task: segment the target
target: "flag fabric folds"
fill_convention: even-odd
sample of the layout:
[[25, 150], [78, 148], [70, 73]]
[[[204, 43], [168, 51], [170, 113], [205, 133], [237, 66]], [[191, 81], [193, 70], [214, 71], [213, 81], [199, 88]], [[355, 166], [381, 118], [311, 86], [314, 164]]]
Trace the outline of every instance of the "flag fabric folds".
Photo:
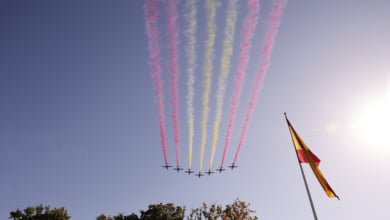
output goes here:
[[326, 180], [318, 167], [320, 162], [319, 158], [313, 153], [311, 151], [303, 141], [296, 131], [295, 131], [293, 127], [289, 121], [286, 116], [286, 118], [289, 129], [298, 158], [299, 163], [308, 163], [320, 184], [327, 195], [327, 196], [331, 198], [335, 198], [339, 199], [339, 198], [330, 186]]
[[298, 157], [299, 162], [302, 163], [309, 163], [308, 157], [310, 157], [313, 161], [316, 166], [319, 166], [320, 162], [320, 160], [315, 154], [311, 152], [311, 150], [307, 148], [307, 151], [309, 155], [310, 156], [306, 157], [305, 152], [305, 151], [300, 145], [297, 139], [298, 135], [296, 132], [295, 135], [291, 136], [293, 137], [294, 146], [296, 150]]

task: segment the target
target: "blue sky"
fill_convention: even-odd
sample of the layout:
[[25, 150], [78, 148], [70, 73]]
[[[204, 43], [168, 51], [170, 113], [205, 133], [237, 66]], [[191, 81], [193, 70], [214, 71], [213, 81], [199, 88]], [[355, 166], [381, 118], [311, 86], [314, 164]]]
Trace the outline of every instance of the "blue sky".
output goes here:
[[[328, 199], [308, 167], [304, 165], [319, 219], [390, 219], [387, 205], [390, 201], [390, 163], [389, 118], [386, 114], [390, 108], [390, 25], [390, 2], [385, 0], [364, 1], [354, 0], [318, 2], [308, 1], [290, 1], [286, 8], [272, 53], [271, 63], [238, 161], [239, 169], [199, 179], [161, 169], [163, 161], [155, 100], [148, 62], [147, 40], [141, 0], [91, 0], [41, 1], [1, 0], [0, 6], [0, 218], [7, 219], [10, 211], [32, 205], [65, 206], [73, 219], [95, 219], [100, 213], [111, 214], [137, 212], [152, 203], [171, 202], [191, 208], [199, 207], [202, 202], [226, 204], [237, 198], [248, 201], [261, 219], [311, 219], [312, 215], [283, 113], [286, 111], [292, 124], [312, 150], [322, 161], [320, 168], [341, 200]], [[271, 1], [261, 1], [261, 18], [256, 34], [241, 104], [238, 113], [227, 163], [232, 161], [250, 94], [252, 81], [257, 73], [264, 32]], [[181, 164], [185, 167], [187, 158], [185, 100], [185, 39], [180, 34], [180, 100]], [[167, 46], [162, 45], [163, 69], [169, 161], [175, 163], [167, 65]], [[224, 0], [217, 12], [218, 28], [214, 77], [218, 74], [225, 6]], [[200, 0], [198, 45], [199, 67], [203, 61], [205, 13], [202, 0]], [[202, 86], [200, 69], [196, 86], [196, 121], [200, 121]], [[236, 31], [235, 48], [229, 82], [233, 81], [239, 41], [240, 24]], [[244, 1], [239, 1], [239, 23], [246, 13]], [[223, 144], [220, 140], [214, 164], [219, 164]], [[183, 1], [179, 5], [179, 26], [183, 28]], [[200, 127], [196, 123], [195, 144], [199, 144]], [[223, 117], [221, 130], [226, 131], [227, 110]], [[225, 102], [227, 109], [232, 90], [229, 86]], [[198, 164], [199, 152], [194, 150], [194, 168]], [[213, 118], [212, 105], [215, 98], [211, 97], [210, 125]], [[165, 18], [164, 5], [161, 0], [161, 19]], [[210, 150], [207, 144], [205, 157], [207, 165]], [[163, 20], [159, 28], [166, 27]], [[217, 87], [213, 78], [213, 91]]]

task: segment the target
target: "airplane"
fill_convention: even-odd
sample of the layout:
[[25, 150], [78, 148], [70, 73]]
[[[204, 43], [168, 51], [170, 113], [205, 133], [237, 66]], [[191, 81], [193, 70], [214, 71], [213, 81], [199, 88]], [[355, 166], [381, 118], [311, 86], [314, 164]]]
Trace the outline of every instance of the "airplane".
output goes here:
[[171, 167], [173, 167], [167, 163], [165, 163], [162, 167], [167, 169], [167, 170]]
[[175, 166], [177, 167], [173, 169], [176, 170], [178, 173], [181, 169], [182, 170], [184, 169], [179, 166]]
[[198, 176], [199, 178], [203, 176], [205, 175], [200, 172], [194, 175]]
[[187, 173], [189, 176], [192, 172], [193, 173], [195, 172], [189, 168], [189, 169], [184, 172]]
[[226, 170], [226, 168], [225, 170], [222, 166], [219, 168], [215, 170], [219, 172], [220, 172], [220, 173]]
[[210, 169], [206, 172], [205, 173], [209, 175], [209, 176], [214, 173], [214, 171], [213, 173]]
[[232, 170], [237, 167], [239, 166], [235, 165], [234, 161], [232, 164], [233, 165], [227, 166], [232, 169], [230, 170]]

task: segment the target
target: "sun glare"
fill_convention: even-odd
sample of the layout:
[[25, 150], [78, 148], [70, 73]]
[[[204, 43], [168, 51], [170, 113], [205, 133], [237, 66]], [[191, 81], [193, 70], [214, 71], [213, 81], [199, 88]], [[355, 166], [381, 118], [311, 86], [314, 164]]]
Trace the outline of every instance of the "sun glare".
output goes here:
[[369, 144], [373, 145], [377, 147], [382, 147], [390, 150], [390, 88], [386, 96], [381, 100], [374, 101], [370, 104], [363, 110], [358, 118], [358, 120], [354, 127], [360, 137]]

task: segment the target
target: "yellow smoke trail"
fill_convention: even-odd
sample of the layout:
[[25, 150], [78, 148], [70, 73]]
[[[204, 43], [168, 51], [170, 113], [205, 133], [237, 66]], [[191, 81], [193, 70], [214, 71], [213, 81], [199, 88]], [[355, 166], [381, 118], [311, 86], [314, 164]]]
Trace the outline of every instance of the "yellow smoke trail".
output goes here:
[[221, 68], [219, 77], [218, 82], [217, 94], [216, 99], [216, 107], [215, 120], [213, 126], [213, 131], [212, 148], [209, 167], [210, 171], [212, 169], [219, 133], [219, 128], [222, 116], [223, 99], [225, 94], [227, 77], [229, 73], [229, 69], [233, 50], [233, 42], [234, 38], [235, 26], [237, 18], [237, 0], [229, 0], [228, 4], [225, 30], [224, 35], [225, 33], [225, 38], [223, 42], [223, 51], [221, 63]]
[[194, 87], [195, 77], [194, 73], [196, 66], [196, 39], [195, 35], [197, 27], [196, 18], [197, 11], [196, 8], [196, 4], [198, 0], [186, 0], [186, 14], [185, 18], [187, 23], [187, 27], [185, 30], [185, 35], [187, 39], [186, 53], [187, 57], [188, 66], [187, 67], [188, 76], [187, 85], [187, 100], [188, 134], [189, 141], [188, 146], [188, 168], [191, 169], [192, 165], [192, 154], [194, 130], [194, 118], [193, 114], [194, 110], [193, 104], [194, 96]]
[[215, 19], [216, 13], [216, 2], [213, 0], [206, 0], [207, 20], [207, 39], [205, 47], [205, 53], [204, 76], [204, 90], [202, 102], [203, 108], [202, 112], [201, 131], [201, 140], [200, 155], [199, 172], [201, 172], [203, 167], [204, 154], [207, 137], [207, 125], [209, 110], [209, 96], [211, 88], [211, 75], [213, 67], [212, 63], [214, 56], [214, 52], [215, 48], [214, 47], [216, 35]]

